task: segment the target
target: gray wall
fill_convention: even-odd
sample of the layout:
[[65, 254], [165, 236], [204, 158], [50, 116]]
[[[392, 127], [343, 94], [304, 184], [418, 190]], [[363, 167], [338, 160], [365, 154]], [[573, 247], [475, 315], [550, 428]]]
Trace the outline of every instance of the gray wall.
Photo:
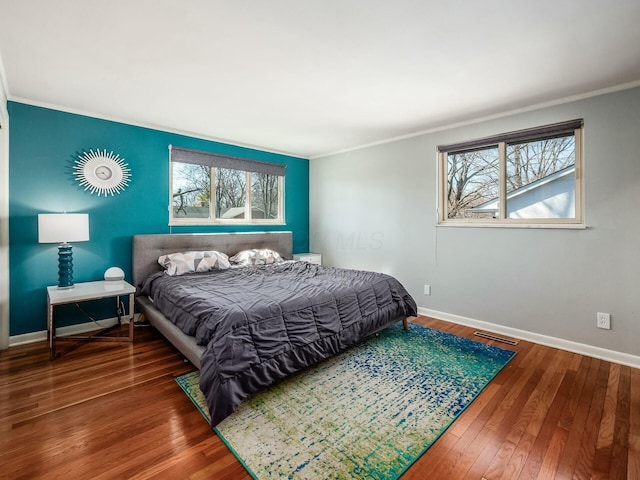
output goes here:
[[[408, 289], [420, 307], [631, 354], [640, 355], [640, 109], [640, 87], [542, 109], [312, 160], [310, 164], [310, 250], [322, 253], [325, 265], [383, 271], [396, 276]], [[587, 230], [436, 227], [436, 146], [576, 118], [584, 118], [585, 201]], [[595, 327], [597, 311], [612, 313], [612, 331], [600, 330]], [[432, 296], [423, 295], [423, 284], [432, 285]]]

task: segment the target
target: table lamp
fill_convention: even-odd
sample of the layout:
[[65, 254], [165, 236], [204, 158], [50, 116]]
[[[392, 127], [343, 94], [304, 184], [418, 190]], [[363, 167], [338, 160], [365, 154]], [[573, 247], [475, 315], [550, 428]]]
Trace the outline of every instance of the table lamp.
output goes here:
[[59, 243], [58, 250], [58, 289], [70, 289], [74, 287], [73, 280], [72, 246], [68, 242], [89, 241], [89, 235], [88, 214], [77, 213], [73, 214], [61, 213], [63, 214], [38, 214], [38, 229], [39, 243]]

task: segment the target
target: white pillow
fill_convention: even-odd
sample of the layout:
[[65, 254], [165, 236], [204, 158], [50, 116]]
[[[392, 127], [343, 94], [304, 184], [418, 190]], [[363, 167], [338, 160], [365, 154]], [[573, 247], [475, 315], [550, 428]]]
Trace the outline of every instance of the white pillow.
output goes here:
[[238, 265], [263, 265], [283, 262], [282, 258], [276, 251], [268, 249], [252, 249], [242, 251], [230, 258], [231, 262]]
[[217, 269], [221, 270], [230, 268], [229, 260], [226, 254], [216, 251], [188, 251], [186, 252], [179, 252], [160, 256], [157, 261], [165, 270], [168, 275], [175, 276], [197, 272], [205, 272]]

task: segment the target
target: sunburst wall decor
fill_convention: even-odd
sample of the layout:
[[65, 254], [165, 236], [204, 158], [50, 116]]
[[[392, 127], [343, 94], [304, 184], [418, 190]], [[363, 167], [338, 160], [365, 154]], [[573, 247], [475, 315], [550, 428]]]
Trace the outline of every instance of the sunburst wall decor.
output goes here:
[[74, 174], [81, 187], [88, 191], [92, 194], [97, 193], [98, 197], [104, 194], [104, 196], [118, 194], [128, 186], [131, 176], [130, 170], [127, 165], [119, 155], [112, 152], [107, 153], [107, 149], [100, 151], [99, 149], [95, 151], [83, 152], [78, 158], [74, 167]]

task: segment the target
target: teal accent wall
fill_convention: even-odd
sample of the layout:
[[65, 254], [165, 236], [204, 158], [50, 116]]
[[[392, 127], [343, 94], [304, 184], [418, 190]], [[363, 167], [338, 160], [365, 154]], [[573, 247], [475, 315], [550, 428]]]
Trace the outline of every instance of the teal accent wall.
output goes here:
[[[309, 247], [309, 162], [305, 159], [282, 155], [211, 141], [8, 101], [10, 121], [9, 181], [10, 303], [10, 336], [46, 330], [46, 285], [57, 285], [57, 246], [53, 244], [38, 244], [37, 213], [89, 213], [90, 241], [73, 243], [74, 282], [101, 280], [107, 267], [118, 266], [125, 270], [126, 279], [131, 281], [131, 239], [134, 234], [170, 233], [168, 222], [169, 173], [168, 144], [264, 161], [285, 164], [285, 226], [241, 226], [171, 227], [171, 233], [249, 231], [293, 231], [293, 252], [307, 252]], [[90, 149], [105, 149], [120, 155], [129, 166], [132, 176], [130, 184], [122, 193], [107, 197], [92, 195], [79, 186], [73, 175], [73, 166], [78, 155]], [[58, 327], [88, 321], [72, 306], [60, 310]], [[114, 317], [113, 305], [95, 302], [82, 305], [95, 318]]]

